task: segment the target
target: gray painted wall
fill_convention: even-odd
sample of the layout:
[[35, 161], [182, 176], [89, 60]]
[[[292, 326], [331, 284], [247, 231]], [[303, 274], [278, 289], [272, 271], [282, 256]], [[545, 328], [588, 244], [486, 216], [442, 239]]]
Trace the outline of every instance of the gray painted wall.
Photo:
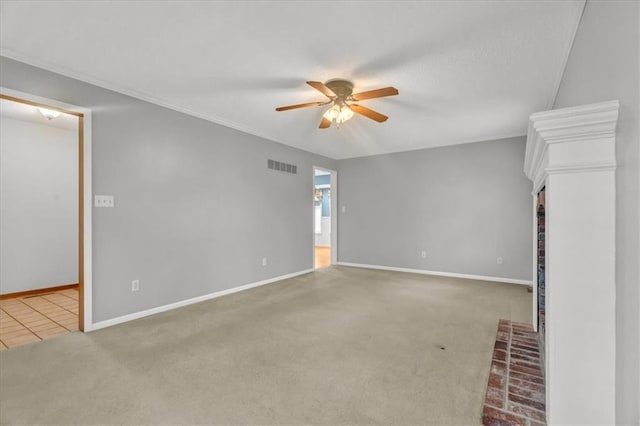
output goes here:
[[[115, 195], [115, 208], [93, 209], [93, 271], [94, 321], [100, 321], [265, 279], [313, 268], [313, 224], [312, 209], [313, 165], [336, 169], [336, 163], [332, 160], [266, 140], [2, 57], [0, 61], [0, 84], [5, 87], [89, 108], [93, 114], [93, 194]], [[298, 175], [293, 175], [267, 169], [267, 158], [298, 165]], [[132, 279], [140, 279], [140, 292], [132, 293], [130, 288]], [[266, 267], [261, 266], [262, 257], [269, 259]]]
[[78, 130], [65, 129], [6, 117], [2, 114], [0, 123], [0, 293], [5, 294], [74, 283], [78, 283]]
[[[616, 142], [616, 154], [618, 166], [616, 173], [616, 300], [616, 382], [616, 422], [620, 424], [637, 424], [639, 420], [639, 357], [638, 338], [640, 318], [638, 312], [640, 278], [638, 268], [640, 231], [638, 220], [639, 214], [639, 86], [639, 3], [635, 1], [588, 1], [571, 51], [555, 104], [555, 109], [617, 99], [621, 102]], [[593, 200], [597, 203], [597, 193]]]
[[[532, 280], [532, 204], [530, 182], [523, 173], [523, 162], [526, 142], [524, 137], [499, 140], [344, 160], [339, 161], [339, 214], [338, 254], [340, 262], [347, 262], [527, 280]], [[503, 265], [497, 265], [497, 257], [503, 257]], [[423, 250], [427, 252], [426, 260], [420, 256]]]

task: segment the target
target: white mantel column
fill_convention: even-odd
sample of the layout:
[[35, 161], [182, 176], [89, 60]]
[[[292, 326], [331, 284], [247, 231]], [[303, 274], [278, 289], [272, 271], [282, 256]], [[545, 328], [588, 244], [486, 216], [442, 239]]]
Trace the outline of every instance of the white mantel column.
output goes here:
[[615, 135], [619, 105], [618, 100], [601, 103], [536, 113], [530, 117], [525, 160], [525, 172], [534, 184], [534, 193], [546, 186], [545, 229], [546, 251], [546, 308], [545, 367], [547, 420], [551, 424], [615, 424], [615, 151]]

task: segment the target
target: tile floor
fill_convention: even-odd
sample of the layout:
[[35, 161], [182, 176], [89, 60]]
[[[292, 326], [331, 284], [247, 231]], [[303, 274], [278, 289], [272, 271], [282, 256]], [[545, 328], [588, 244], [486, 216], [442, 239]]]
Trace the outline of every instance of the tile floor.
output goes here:
[[315, 246], [315, 268], [320, 268], [328, 266], [331, 264], [331, 247], [321, 246]]
[[66, 289], [44, 294], [0, 300], [0, 351], [13, 347], [38, 341], [72, 331], [78, 330], [78, 289]]
[[500, 319], [491, 365], [483, 413], [483, 426], [505, 426], [509, 425], [540, 426], [545, 424], [545, 395], [544, 376], [540, 359], [537, 335], [529, 324], [518, 323]]

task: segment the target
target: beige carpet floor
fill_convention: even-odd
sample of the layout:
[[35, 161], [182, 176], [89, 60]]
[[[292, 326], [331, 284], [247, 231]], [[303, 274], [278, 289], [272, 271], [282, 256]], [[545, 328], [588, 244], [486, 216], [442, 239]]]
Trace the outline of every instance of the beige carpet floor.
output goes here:
[[479, 424], [498, 318], [530, 323], [532, 299], [525, 286], [342, 267], [329, 267], [309, 274], [90, 333], [74, 333], [0, 352], [0, 423], [7, 424], [191, 424]]

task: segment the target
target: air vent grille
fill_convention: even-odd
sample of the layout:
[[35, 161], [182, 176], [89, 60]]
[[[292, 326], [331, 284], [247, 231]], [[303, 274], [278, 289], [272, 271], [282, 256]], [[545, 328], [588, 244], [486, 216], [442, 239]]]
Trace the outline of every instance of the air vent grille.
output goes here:
[[277, 161], [270, 159], [268, 159], [268, 168], [274, 170], [292, 174], [297, 174], [297, 167], [296, 165], [288, 164], [283, 162]]

